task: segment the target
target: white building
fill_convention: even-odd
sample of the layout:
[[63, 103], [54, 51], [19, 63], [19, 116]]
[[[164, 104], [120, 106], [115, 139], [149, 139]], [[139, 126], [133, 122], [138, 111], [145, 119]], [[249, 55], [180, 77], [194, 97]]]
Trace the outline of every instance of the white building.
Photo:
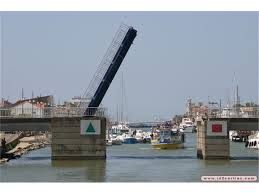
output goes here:
[[10, 108], [11, 112], [11, 116], [15, 116], [32, 117], [42, 117], [44, 114], [44, 105], [39, 103], [33, 103], [29, 101], [23, 101], [21, 102], [16, 103]]
[[65, 105], [67, 104], [71, 104], [75, 106], [76, 107], [80, 106], [78, 105], [85, 107], [87, 107], [91, 100], [92, 99], [88, 98], [76, 97], [78, 96], [74, 97], [70, 100], [66, 102], [65, 101]]

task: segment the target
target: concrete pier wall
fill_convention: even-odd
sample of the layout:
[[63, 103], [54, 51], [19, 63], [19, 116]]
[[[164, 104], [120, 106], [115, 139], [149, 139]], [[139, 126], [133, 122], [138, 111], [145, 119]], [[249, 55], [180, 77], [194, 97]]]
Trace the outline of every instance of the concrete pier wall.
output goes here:
[[197, 158], [203, 159], [203, 157], [205, 154], [205, 130], [204, 121], [202, 120], [198, 121], [197, 122]]
[[209, 121], [205, 120], [206, 121], [198, 121], [197, 124], [197, 156], [198, 158], [207, 160], [210, 159], [230, 159], [230, 154], [229, 139], [228, 135], [227, 122], [225, 121], [220, 121], [216, 121], [216, 125], [219, 125], [219, 122], [222, 122], [220, 123], [223, 127], [222, 131], [212, 132], [211, 127], [213, 123], [213, 121]]
[[[66, 118], [52, 118], [51, 124], [52, 142], [51, 148], [52, 150], [52, 154], [51, 156], [52, 160], [63, 160], [70, 159], [68, 160], [89, 159], [106, 159], [106, 119], [103, 117], [88, 117], [80, 118], [78, 117], [74, 118], [68, 117]], [[100, 120], [100, 134], [96, 135], [91, 135], [81, 134], [80, 128], [80, 124], [81, 120]]]

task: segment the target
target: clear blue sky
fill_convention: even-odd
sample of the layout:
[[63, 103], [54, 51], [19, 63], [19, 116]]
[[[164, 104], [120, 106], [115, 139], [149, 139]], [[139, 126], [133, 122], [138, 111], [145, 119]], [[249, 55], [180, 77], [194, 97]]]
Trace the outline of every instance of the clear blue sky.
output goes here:
[[115, 117], [117, 105], [121, 102], [121, 72], [123, 72], [127, 97], [127, 107], [128, 117], [130, 121], [152, 120], [156, 117], [169, 118], [176, 114], [184, 113], [187, 96], [191, 96], [195, 102], [202, 101], [207, 102], [209, 95], [212, 100], [217, 101], [221, 98], [225, 105], [233, 87], [233, 77], [235, 72], [236, 81], [239, 85], [241, 101], [257, 101], [258, 93], [258, 12], [252, 12], [8, 12], [1, 12], [2, 23], [1, 28], [2, 63], [1, 84], [2, 96], [14, 101], [21, 97], [21, 90], [23, 86], [26, 97], [30, 97], [33, 89], [35, 95], [40, 95], [54, 94], [56, 102], [70, 99], [74, 96], [83, 94], [121, 22], [131, 25], [138, 30], [138, 34], [119, 71], [109, 89], [103, 101], [104, 106], [108, 107], [110, 113]]

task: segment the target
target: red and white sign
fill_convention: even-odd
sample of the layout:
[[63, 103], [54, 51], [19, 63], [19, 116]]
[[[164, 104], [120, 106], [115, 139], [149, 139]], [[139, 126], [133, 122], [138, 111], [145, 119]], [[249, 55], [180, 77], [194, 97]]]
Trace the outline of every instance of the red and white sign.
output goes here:
[[215, 133], [221, 133], [222, 131], [222, 124], [212, 124], [212, 132]]
[[207, 135], [210, 136], [225, 136], [229, 135], [227, 133], [227, 121], [208, 121], [207, 124]]

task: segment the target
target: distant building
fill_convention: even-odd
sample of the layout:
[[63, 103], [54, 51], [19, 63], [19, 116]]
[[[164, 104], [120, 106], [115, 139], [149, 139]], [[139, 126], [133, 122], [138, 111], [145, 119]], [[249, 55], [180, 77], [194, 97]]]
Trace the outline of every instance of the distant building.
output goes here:
[[47, 116], [52, 113], [51, 112], [51, 110], [47, 108], [50, 107], [52, 107], [54, 103], [53, 98], [53, 96], [42, 96], [44, 97], [39, 97], [28, 99], [19, 100], [10, 107], [10, 110], [11, 116], [19, 116], [38, 117]]
[[192, 113], [193, 104], [192, 103], [192, 99], [189, 97], [187, 100], [186, 108], [188, 109], [186, 111], [187, 117], [192, 117], [193, 116]]
[[7, 100], [6, 100], [3, 98], [1, 98], [0, 103], [0, 108], [1, 108], [0, 112], [0, 116], [7, 116], [5, 117], [10, 116], [11, 112], [10, 114], [10, 109], [9, 109], [12, 105], [12, 103]]
[[74, 97], [70, 100], [66, 101], [64, 104], [65, 107], [78, 107], [80, 106], [87, 107], [91, 100], [90, 98], [83, 98], [79, 96], [76, 96]]
[[259, 115], [259, 107], [241, 107], [240, 110], [243, 117], [258, 117]]
[[32, 103], [28, 101], [21, 101], [23, 102], [15, 103], [15, 105], [10, 108], [11, 114], [11, 116], [28, 116], [39, 117], [43, 114], [42, 111], [43, 107], [37, 106], [37, 105]]
[[239, 106], [238, 109], [234, 106], [232, 108], [226, 107], [222, 109], [221, 113], [218, 114], [218, 117], [226, 118], [233, 117], [253, 118], [258, 117], [259, 115], [259, 107], [257, 106], [245, 106], [240, 104], [240, 108]]
[[64, 102], [64, 104], [56, 106], [54, 110], [53, 108], [53, 114], [57, 116], [75, 116], [80, 115], [84, 113], [85, 109], [88, 105], [89, 104], [91, 99], [89, 98], [83, 98], [79, 96], [76, 96], [71, 99]]
[[7, 100], [6, 100], [3, 98], [1, 98], [0, 103], [0, 108], [10, 108], [12, 105], [12, 103]]
[[[208, 116], [209, 110], [208, 106], [207, 105], [203, 105], [203, 103], [202, 102], [198, 102], [196, 105], [196, 103], [192, 103], [192, 99], [189, 97], [187, 100], [186, 106], [187, 110], [187, 111], [184, 115], [184, 117], [192, 118], [201, 117], [206, 117]], [[210, 110], [211, 111], [216, 111], [214, 110]]]
[[27, 99], [19, 100], [11, 106], [16, 106], [23, 103], [24, 102], [28, 102], [33, 104], [37, 106], [38, 107], [50, 107], [54, 105], [54, 101], [53, 96], [49, 95], [48, 96], [44, 96], [32, 98]]
[[198, 105], [193, 106], [191, 112], [192, 112], [192, 116], [193, 118], [198, 117], [207, 117], [208, 115], [208, 106], [204, 105], [199, 106], [201, 105], [200, 104]]

